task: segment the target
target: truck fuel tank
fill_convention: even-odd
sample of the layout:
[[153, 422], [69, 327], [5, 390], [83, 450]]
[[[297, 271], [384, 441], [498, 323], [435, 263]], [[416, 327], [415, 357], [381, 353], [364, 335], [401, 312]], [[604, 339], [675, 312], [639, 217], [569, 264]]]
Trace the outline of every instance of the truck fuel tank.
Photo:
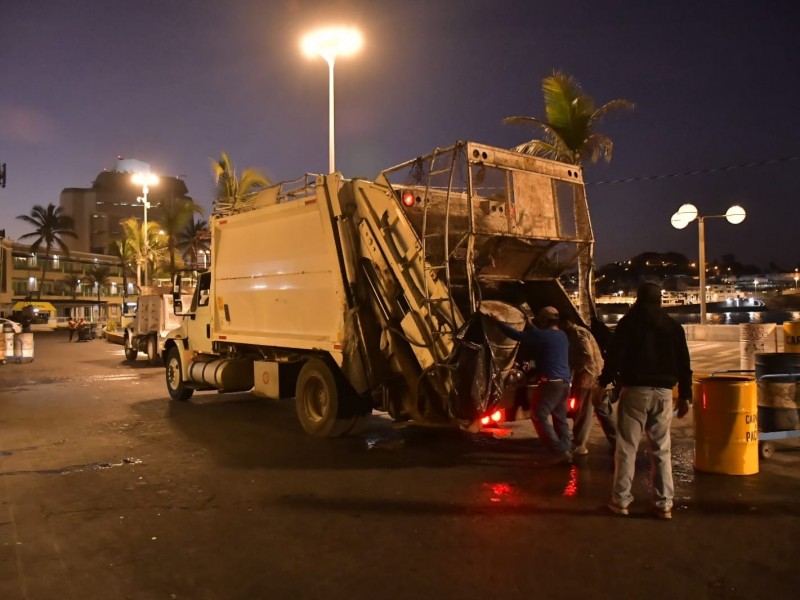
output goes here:
[[209, 386], [224, 392], [248, 391], [254, 386], [253, 361], [248, 359], [220, 359], [209, 361], [193, 361], [189, 367], [189, 376], [191, 380], [198, 384]]

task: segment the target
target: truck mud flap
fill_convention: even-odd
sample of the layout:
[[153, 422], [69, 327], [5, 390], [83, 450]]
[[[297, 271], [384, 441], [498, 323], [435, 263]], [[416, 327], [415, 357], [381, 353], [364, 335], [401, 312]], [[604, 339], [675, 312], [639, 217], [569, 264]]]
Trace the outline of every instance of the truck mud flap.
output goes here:
[[484, 329], [480, 313], [474, 313], [456, 336], [457, 345], [453, 386], [454, 395], [451, 399], [451, 413], [458, 419], [474, 420], [494, 407], [498, 402], [502, 394], [502, 387], [497, 376], [491, 349]]

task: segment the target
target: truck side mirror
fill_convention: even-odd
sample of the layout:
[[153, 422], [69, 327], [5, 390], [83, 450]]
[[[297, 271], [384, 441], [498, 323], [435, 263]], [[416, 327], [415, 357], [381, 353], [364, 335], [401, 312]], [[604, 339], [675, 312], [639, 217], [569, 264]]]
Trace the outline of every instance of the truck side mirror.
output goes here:
[[173, 311], [176, 316], [180, 316], [183, 311], [182, 301], [181, 296], [181, 276], [179, 273], [174, 275], [173, 286], [172, 290], [173, 304]]

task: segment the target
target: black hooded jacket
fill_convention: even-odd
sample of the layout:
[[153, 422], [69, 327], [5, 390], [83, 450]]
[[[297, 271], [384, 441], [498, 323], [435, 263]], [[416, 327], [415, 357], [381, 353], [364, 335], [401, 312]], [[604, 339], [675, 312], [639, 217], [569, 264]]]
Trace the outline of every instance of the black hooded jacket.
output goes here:
[[680, 399], [692, 399], [692, 375], [689, 352], [683, 328], [660, 307], [660, 289], [656, 298], [647, 290], [646, 294], [639, 293], [635, 304], [619, 322], [611, 339], [604, 368], [599, 380], [601, 387], [615, 381], [620, 386], [639, 386], [671, 388], [677, 384]]

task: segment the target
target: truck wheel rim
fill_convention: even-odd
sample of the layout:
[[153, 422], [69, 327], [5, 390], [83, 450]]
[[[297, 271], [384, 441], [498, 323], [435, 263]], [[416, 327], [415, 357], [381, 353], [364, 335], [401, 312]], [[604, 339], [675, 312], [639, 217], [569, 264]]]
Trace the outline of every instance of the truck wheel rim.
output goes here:
[[324, 386], [320, 380], [315, 378], [308, 381], [304, 394], [304, 404], [306, 414], [310, 420], [316, 423], [321, 422], [326, 416], [329, 409], [329, 399]]
[[173, 360], [170, 360], [167, 370], [167, 377], [169, 385], [172, 390], [176, 389], [176, 374], [179, 370], [179, 366], [174, 358]]

